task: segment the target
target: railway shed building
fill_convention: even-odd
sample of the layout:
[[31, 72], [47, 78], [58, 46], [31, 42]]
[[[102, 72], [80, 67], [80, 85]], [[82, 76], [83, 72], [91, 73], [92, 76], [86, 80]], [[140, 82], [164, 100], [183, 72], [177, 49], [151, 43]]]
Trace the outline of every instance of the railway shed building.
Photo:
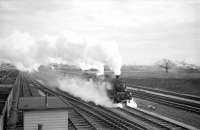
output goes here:
[[48, 97], [26, 97], [20, 98], [19, 105], [19, 109], [23, 111], [23, 122], [24, 130], [67, 130], [68, 128], [68, 109], [70, 109], [70, 105], [61, 101], [58, 97], [52, 96]]

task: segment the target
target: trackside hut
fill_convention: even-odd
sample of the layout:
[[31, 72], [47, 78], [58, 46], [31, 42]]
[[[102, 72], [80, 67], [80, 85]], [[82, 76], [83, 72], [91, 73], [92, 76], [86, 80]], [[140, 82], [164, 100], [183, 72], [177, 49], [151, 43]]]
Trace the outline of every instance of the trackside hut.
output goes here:
[[67, 103], [62, 102], [59, 98], [55, 97], [52, 96], [52, 97], [45, 98], [47, 97], [28, 97], [20, 98], [19, 107], [23, 112], [24, 124], [24, 130], [68, 130], [68, 110], [72, 107]]

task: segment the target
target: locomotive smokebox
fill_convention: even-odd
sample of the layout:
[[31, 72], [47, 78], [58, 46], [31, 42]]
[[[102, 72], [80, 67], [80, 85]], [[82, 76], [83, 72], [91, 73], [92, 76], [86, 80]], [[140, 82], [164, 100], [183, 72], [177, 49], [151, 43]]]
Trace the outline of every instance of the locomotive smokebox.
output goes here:
[[118, 79], [120, 78], [120, 75], [117, 75], [115, 76], [117, 80]]

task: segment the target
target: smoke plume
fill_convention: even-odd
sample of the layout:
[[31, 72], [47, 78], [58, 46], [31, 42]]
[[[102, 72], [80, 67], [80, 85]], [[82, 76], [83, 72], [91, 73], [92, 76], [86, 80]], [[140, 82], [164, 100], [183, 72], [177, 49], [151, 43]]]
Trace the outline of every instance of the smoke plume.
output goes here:
[[91, 80], [89, 80], [89, 81], [78, 78], [72, 77], [74, 78], [71, 78], [67, 77], [69, 78], [64, 78], [58, 79], [59, 87], [61, 89], [68, 92], [69, 93], [77, 97], [79, 97], [83, 100], [89, 102], [87, 101], [92, 101], [96, 104], [98, 105], [102, 105], [108, 107], [113, 107], [114, 105], [108, 96], [106, 92], [106, 90], [111, 88], [111, 85], [107, 82], [95, 82]]
[[106, 90], [111, 87], [109, 83], [103, 82], [97, 82], [89, 81], [76, 77], [71, 78], [69, 77], [61, 77], [56, 74], [52, 72], [45, 73], [37, 72], [39, 65], [47, 65], [51, 63], [62, 64], [66, 64], [79, 66], [83, 70], [94, 68], [99, 70], [99, 74], [103, 74], [104, 70], [104, 65], [108, 66], [118, 75], [120, 74], [121, 64], [121, 57], [119, 53], [118, 48], [114, 42], [110, 42], [98, 41], [80, 37], [76, 35], [70, 33], [66, 33], [59, 36], [45, 36], [41, 38], [36, 38], [27, 33], [16, 32], [11, 35], [4, 38], [0, 38], [0, 62], [9, 62], [15, 65], [19, 70], [32, 72], [33, 75], [44, 82], [50, 86], [57, 86], [61, 89], [73, 95], [81, 98], [86, 101], [93, 101], [94, 103], [106, 106], [113, 106], [112, 102], [107, 95]]
[[100, 79], [97, 81], [92, 80], [87, 80], [83, 77], [77, 76], [65, 76], [65, 77], [58, 74], [57, 72], [53, 71], [39, 71], [37, 72], [32, 72], [31, 75], [33, 78], [37, 80], [43, 84], [52, 88], [53, 89], [58, 88], [76, 97], [78, 97], [87, 102], [94, 102], [95, 104], [104, 106], [109, 107], [117, 107], [117, 105], [113, 103], [107, 94], [107, 90], [111, 89], [112, 87], [110, 83]]
[[104, 65], [108, 65], [116, 74], [120, 74], [121, 62], [121, 57], [119, 54], [118, 48], [114, 42], [109, 42], [93, 40], [79, 36], [75, 34], [71, 33], [64, 33], [59, 36], [50, 36], [46, 35], [46, 36], [40, 38], [36, 38], [27, 33], [16, 32], [9, 36], [4, 38], [0, 38], [0, 62], [10, 62], [14, 64], [18, 69], [25, 71], [31, 71], [36, 70], [41, 65], [46, 65], [52, 63], [58, 63], [66, 64], [75, 65], [79, 66], [82, 70], [93, 68], [99, 69], [99, 74], [103, 74]]

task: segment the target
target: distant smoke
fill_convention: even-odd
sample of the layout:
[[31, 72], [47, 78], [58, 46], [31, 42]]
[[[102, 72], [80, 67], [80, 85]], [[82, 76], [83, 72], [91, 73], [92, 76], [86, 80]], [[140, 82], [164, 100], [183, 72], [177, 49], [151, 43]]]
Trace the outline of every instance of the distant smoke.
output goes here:
[[25, 71], [29, 71], [36, 70], [41, 65], [46, 65], [50, 63], [60, 63], [65, 64], [76, 65], [80, 67], [84, 70], [86, 69], [95, 68], [99, 70], [99, 74], [103, 74], [104, 65], [108, 65], [116, 74], [120, 74], [121, 64], [121, 57], [119, 53], [117, 45], [113, 42], [97, 41], [89, 39], [83, 38], [72, 33], [66, 33], [59, 36], [45, 36], [41, 38], [37, 39], [33, 37], [27, 33], [16, 32], [11, 35], [5, 38], [0, 38], [0, 62], [10, 62], [14, 64], [19, 69]]
[[[119, 54], [118, 48], [116, 44], [112, 42], [109, 43], [104, 41], [97, 41], [89, 39], [85, 39], [78, 36], [70, 33], [66, 33], [62, 35], [53, 37], [47, 36], [37, 39], [26, 33], [17, 32], [5, 38], [0, 38], [0, 62], [9, 62], [14, 64], [19, 70], [26, 71], [30, 71], [37, 70], [40, 65], [46, 65], [51, 63], [76, 65], [84, 70], [94, 68], [99, 70], [99, 74], [103, 74], [104, 70], [104, 65], [109, 66], [117, 75], [120, 74], [121, 64], [121, 57]], [[36, 77], [51, 86], [57, 86], [61, 89], [68, 92], [73, 95], [81, 98], [86, 101], [93, 101], [94, 103], [106, 106], [113, 106], [113, 104], [107, 95], [106, 90], [107, 88], [111, 87], [108, 83], [102, 82], [96, 82], [84, 80], [80, 78], [60, 78], [60, 76], [49, 72], [45, 74], [49, 76], [43, 76], [40, 72], [31, 73]]]
[[64, 78], [58, 79], [59, 87], [61, 89], [77, 97], [79, 97], [83, 100], [89, 102], [87, 101], [91, 101], [98, 105], [100, 105], [108, 107], [113, 107], [115, 106], [111, 100], [108, 96], [106, 90], [112, 87], [111, 86], [108, 82], [95, 82], [91, 80], [88, 81], [80, 78], [74, 78], [76, 77], [71, 78], [67, 77], [69, 78]]
[[111, 89], [112, 87], [110, 83], [102, 80], [95, 81], [93, 80], [87, 80], [83, 77], [76, 76], [70, 77], [69, 76], [65, 77], [61, 76], [57, 73], [53, 71], [48, 71], [44, 72], [32, 72], [31, 74], [34, 78], [35, 79], [41, 82], [41, 83], [54, 89], [57, 87], [66, 92], [76, 97], [80, 97], [83, 100], [87, 102], [94, 102], [95, 104], [104, 106], [109, 107], [117, 107], [117, 104], [114, 104], [107, 94], [107, 90]]

